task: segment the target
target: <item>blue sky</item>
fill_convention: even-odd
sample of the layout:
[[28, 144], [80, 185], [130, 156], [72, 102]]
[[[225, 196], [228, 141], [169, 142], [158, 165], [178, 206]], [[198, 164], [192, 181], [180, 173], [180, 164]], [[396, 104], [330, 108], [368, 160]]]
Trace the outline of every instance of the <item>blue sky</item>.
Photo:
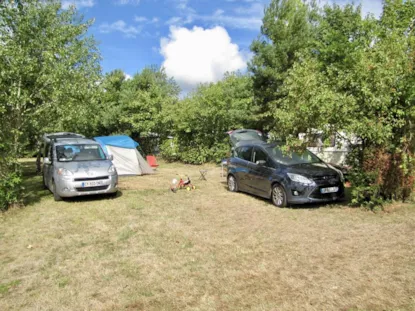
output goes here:
[[[201, 82], [211, 82], [221, 80], [225, 71], [246, 70], [246, 64], [250, 57], [249, 47], [253, 39], [258, 36], [264, 9], [270, 0], [63, 0], [62, 4], [64, 8], [73, 3], [87, 19], [94, 18], [95, 22], [89, 31], [97, 39], [103, 60], [102, 65], [104, 73], [119, 68], [130, 76], [140, 71], [146, 66], [155, 64], [166, 68], [167, 73], [175, 78], [184, 90], [189, 90]], [[371, 12], [378, 16], [381, 10], [381, 0], [362, 0], [364, 14]], [[333, 1], [342, 4], [350, 1], [344, 0], [320, 0], [321, 4]]]

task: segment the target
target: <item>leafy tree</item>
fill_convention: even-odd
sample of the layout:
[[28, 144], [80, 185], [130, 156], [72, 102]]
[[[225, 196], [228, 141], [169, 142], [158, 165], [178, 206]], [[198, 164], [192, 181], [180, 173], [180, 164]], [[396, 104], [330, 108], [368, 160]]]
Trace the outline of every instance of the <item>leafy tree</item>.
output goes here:
[[314, 3], [307, 5], [303, 0], [273, 0], [266, 9], [261, 30], [261, 36], [252, 42], [251, 49], [254, 55], [249, 65], [249, 69], [253, 75], [253, 84], [256, 104], [260, 107], [258, 116], [262, 128], [271, 129], [275, 123], [270, 113], [269, 103], [285, 96], [282, 85], [286, 78], [289, 70], [298, 59], [298, 52], [309, 49], [314, 36], [314, 27], [317, 17], [316, 11]]
[[73, 7], [68, 10], [62, 10], [59, 2], [50, 0], [26, 1], [17, 1], [8, 0], [0, 2], [0, 110], [1, 118], [0, 141], [2, 142], [0, 159], [3, 163], [0, 178], [6, 178], [12, 171], [19, 176], [19, 168], [16, 164], [17, 157], [22, 154], [24, 146], [40, 132], [51, 129], [90, 131], [93, 126], [90, 121], [94, 109], [96, 84], [100, 73], [99, 56], [94, 39], [85, 34], [92, 21], [84, 22]]
[[125, 75], [123, 71], [118, 69], [108, 73], [107, 73], [103, 79], [101, 86], [100, 111], [99, 113], [100, 117], [98, 121], [98, 129], [99, 135], [109, 135], [113, 133], [117, 133], [119, 129], [119, 124], [118, 117], [121, 113], [121, 93], [123, 86], [126, 81]]
[[97, 129], [100, 135], [121, 134], [126, 134], [141, 142], [139, 143], [147, 153], [153, 152], [159, 141], [167, 136], [172, 126], [171, 110], [179, 100], [180, 89], [174, 80], [166, 75], [165, 71], [156, 66], [150, 66], [137, 73], [131, 80], [126, 80], [123, 71], [119, 70], [112, 71], [105, 76], [101, 84], [101, 98], [99, 106], [99, 123]]
[[286, 75], [280, 89], [283, 95], [268, 102], [275, 124], [273, 134], [287, 138], [289, 145], [303, 147], [307, 141], [298, 140], [298, 133], [303, 132], [310, 136], [317, 129], [328, 135], [333, 134], [353, 136], [354, 149], [350, 159], [355, 169], [352, 175], [355, 187], [354, 198], [356, 203], [379, 204], [381, 198], [407, 198], [413, 188], [414, 148], [414, 52], [414, 17], [415, 1], [390, 0], [384, 2], [384, 10], [380, 20], [376, 20], [373, 16], [361, 17], [360, 7], [349, 4], [342, 7], [337, 5], [324, 7], [315, 26], [315, 39], [310, 44], [309, 48], [297, 51], [297, 57], [292, 66], [285, 71]]
[[169, 112], [177, 102], [180, 90], [175, 81], [167, 76], [164, 70], [156, 67], [145, 68], [141, 73], [136, 74], [131, 80], [126, 81], [123, 85], [120, 97], [120, 106], [118, 112], [119, 126], [118, 131], [128, 134], [138, 139], [145, 134], [154, 133], [163, 136], [167, 134], [170, 127], [170, 119]]
[[223, 80], [216, 83], [202, 85], [180, 102], [172, 109], [170, 114], [173, 119], [173, 129], [174, 141], [167, 140], [163, 146], [163, 155], [167, 158], [173, 160], [180, 160], [185, 162], [198, 164], [210, 161], [220, 161], [226, 154], [229, 150], [229, 146], [226, 135], [226, 131], [236, 128], [252, 127], [255, 123], [255, 117], [257, 109], [253, 102], [252, 81], [250, 77], [246, 75], [236, 74], [227, 74]]

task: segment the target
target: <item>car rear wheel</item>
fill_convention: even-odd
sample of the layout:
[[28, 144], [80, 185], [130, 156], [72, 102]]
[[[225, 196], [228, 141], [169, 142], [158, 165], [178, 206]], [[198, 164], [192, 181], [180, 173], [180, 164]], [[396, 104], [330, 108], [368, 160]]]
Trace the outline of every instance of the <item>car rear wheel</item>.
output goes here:
[[54, 200], [57, 202], [58, 201], [62, 201], [62, 197], [57, 193], [56, 186], [54, 181], [52, 181], [52, 191], [54, 196]]
[[238, 192], [238, 186], [236, 178], [232, 175], [229, 175], [228, 178], [227, 182], [229, 191], [234, 192]]
[[272, 190], [272, 194], [271, 196], [273, 204], [278, 207], [286, 207], [287, 205], [287, 197], [284, 189], [281, 185], [277, 184], [273, 186]]

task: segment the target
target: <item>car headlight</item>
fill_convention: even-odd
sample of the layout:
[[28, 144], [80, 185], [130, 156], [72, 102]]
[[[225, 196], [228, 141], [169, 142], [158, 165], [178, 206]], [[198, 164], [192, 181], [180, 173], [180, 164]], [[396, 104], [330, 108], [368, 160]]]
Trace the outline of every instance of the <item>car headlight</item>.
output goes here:
[[116, 172], [116, 169], [114, 165], [111, 165], [108, 170], [108, 174], [109, 173], [112, 175], [116, 174], [117, 170]]
[[315, 184], [315, 182], [308, 178], [304, 176], [298, 174], [288, 173], [287, 174], [292, 181], [300, 183], [307, 185], [311, 185]]
[[73, 176], [73, 172], [70, 171], [64, 168], [60, 168], [57, 170], [57, 174], [63, 176]]

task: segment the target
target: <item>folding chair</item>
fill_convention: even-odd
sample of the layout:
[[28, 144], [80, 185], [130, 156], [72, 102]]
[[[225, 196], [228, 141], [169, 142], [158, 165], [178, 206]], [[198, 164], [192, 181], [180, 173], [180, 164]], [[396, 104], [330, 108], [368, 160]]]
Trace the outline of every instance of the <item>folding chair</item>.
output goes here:
[[157, 163], [156, 157], [153, 155], [147, 155], [146, 158], [147, 161], [150, 166], [155, 168], [159, 166]]
[[207, 181], [206, 176], [206, 175], [208, 171], [209, 170], [199, 170], [200, 174], [199, 180], [203, 180]]

